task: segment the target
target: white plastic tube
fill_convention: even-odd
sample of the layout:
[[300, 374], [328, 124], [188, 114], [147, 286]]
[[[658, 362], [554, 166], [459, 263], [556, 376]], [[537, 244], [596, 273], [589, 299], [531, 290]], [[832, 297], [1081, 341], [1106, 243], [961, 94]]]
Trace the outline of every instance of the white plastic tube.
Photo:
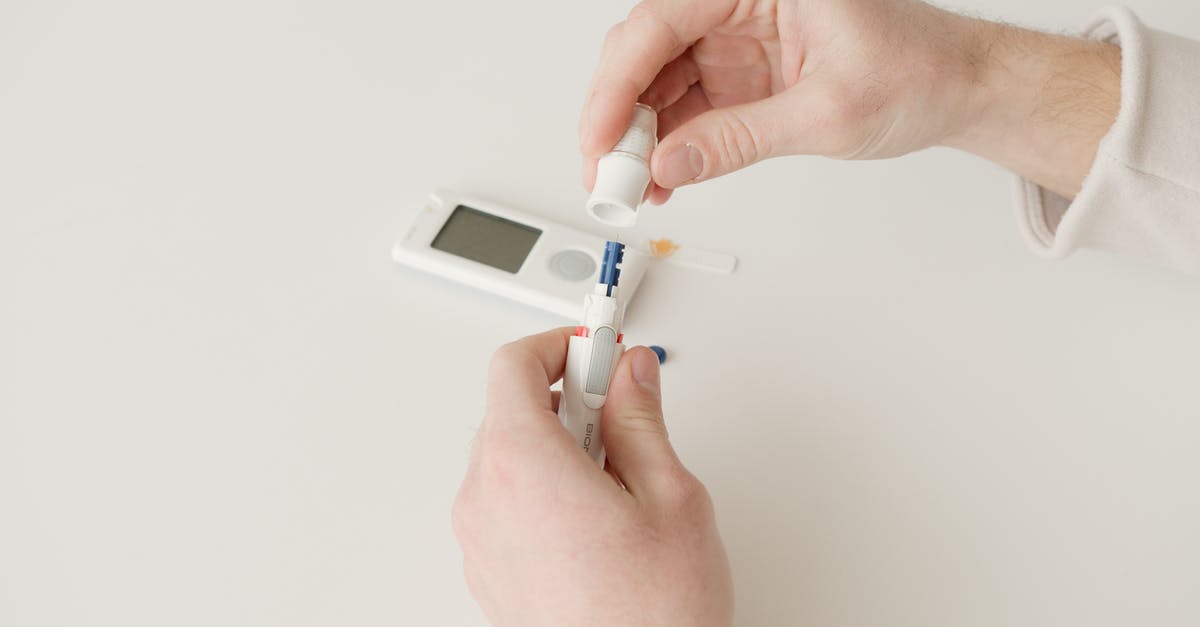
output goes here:
[[601, 415], [611, 380], [625, 347], [622, 343], [621, 324], [624, 309], [616, 297], [604, 295], [605, 284], [598, 284], [596, 293], [585, 296], [584, 318], [575, 335], [570, 338], [558, 411], [560, 420], [579, 446], [602, 468], [605, 461], [601, 432]]
[[[594, 349], [593, 338], [573, 336], [570, 341], [566, 366], [563, 379], [563, 388], [575, 393], [565, 392], [560, 396], [559, 413], [560, 421], [581, 448], [602, 468], [605, 462], [605, 455], [601, 433], [601, 413], [607, 395], [587, 394], [583, 392], [593, 364], [589, 358]], [[611, 362], [608, 366], [608, 376], [610, 380], [625, 348], [623, 344], [615, 343], [612, 352]]]

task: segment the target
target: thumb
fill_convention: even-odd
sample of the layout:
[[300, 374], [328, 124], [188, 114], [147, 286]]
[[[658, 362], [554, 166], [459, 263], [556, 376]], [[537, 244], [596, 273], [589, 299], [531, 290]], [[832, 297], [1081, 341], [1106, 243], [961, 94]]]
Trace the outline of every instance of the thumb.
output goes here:
[[636, 496], [647, 493], [655, 494], [662, 479], [673, 476], [681, 464], [668, 440], [661, 404], [659, 365], [656, 355], [645, 347], [635, 347], [624, 354], [618, 364], [603, 410], [601, 431], [609, 463], [627, 489]]
[[792, 144], [790, 135], [802, 120], [792, 94], [784, 92], [758, 101], [705, 111], [666, 135], [652, 154], [651, 165], [654, 182], [664, 188], [671, 189], [724, 175], [774, 156], [779, 156]]

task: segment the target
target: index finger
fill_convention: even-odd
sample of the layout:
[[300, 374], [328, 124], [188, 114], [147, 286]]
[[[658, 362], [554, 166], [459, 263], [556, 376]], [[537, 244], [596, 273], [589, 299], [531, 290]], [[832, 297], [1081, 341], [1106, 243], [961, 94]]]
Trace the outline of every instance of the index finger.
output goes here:
[[553, 413], [551, 393], [549, 387], [561, 377], [564, 370], [569, 339], [574, 331], [574, 327], [563, 327], [520, 339], [503, 346], [494, 353], [490, 366], [488, 379], [486, 424], [493, 425], [508, 423], [515, 425], [546, 412]]
[[645, 0], [634, 7], [627, 18], [610, 30], [602, 49], [599, 65], [594, 75], [590, 92], [584, 104], [580, 138], [582, 154], [590, 158], [597, 158], [614, 146], [627, 125], [638, 97], [650, 85], [661, 69], [695, 42], [729, 17], [737, 4], [737, 0], [723, 0], [712, 2], [701, 0]]

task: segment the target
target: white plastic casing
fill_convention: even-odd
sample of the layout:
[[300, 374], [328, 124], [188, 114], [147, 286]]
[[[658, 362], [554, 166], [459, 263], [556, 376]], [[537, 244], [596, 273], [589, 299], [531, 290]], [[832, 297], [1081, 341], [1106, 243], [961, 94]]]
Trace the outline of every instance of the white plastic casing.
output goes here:
[[636, 104], [629, 126], [612, 150], [599, 159], [595, 184], [586, 206], [588, 213], [601, 222], [616, 227], [629, 227], [635, 224], [639, 207], [651, 178], [649, 163], [652, 152], [657, 143], [657, 116], [653, 109], [643, 104]]
[[[597, 407], [592, 407], [585, 403], [586, 397], [582, 394], [571, 394], [564, 391], [560, 399], [559, 416], [564, 426], [574, 439], [597, 464], [603, 467], [605, 459], [601, 430], [602, 400]], [[586, 380], [590, 364], [588, 359], [592, 351], [592, 338], [571, 336], [563, 382], [564, 389], [581, 389], [581, 381]], [[623, 344], [616, 344], [610, 366], [610, 379], [625, 348]]]
[[[604, 249], [606, 240], [554, 222], [474, 197], [447, 191], [438, 191], [430, 196], [429, 202], [416, 216], [408, 231], [393, 247], [393, 257], [397, 262], [549, 311], [571, 320], [578, 320], [580, 303], [591, 293], [598, 280], [601, 260], [598, 256]], [[511, 273], [431, 247], [431, 243], [459, 204], [538, 229], [542, 232], [517, 273]], [[595, 269], [590, 276], [577, 280], [568, 280], [555, 273], [551, 263], [555, 255], [566, 250], [583, 252], [592, 259]], [[648, 255], [627, 249], [622, 267], [620, 286], [623, 300], [628, 303], [636, 292], [647, 266]]]
[[603, 467], [605, 459], [601, 430], [602, 409], [607, 399], [607, 391], [625, 346], [620, 342], [623, 307], [618, 299], [600, 294], [590, 294], [585, 298], [584, 321], [582, 328], [586, 328], [586, 336], [575, 335], [570, 337], [558, 414], [561, 422], [577, 443], [599, 466]]

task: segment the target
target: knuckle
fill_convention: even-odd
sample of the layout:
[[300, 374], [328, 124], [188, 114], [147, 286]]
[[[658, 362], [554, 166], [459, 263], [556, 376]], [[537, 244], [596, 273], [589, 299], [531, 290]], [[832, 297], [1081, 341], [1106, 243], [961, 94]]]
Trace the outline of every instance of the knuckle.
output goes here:
[[668, 436], [664, 418], [661, 412], [654, 408], [648, 407], [633, 407], [621, 412], [614, 421], [613, 427], [627, 431], [646, 432]]
[[822, 125], [839, 130], [851, 125], [859, 118], [858, 110], [854, 103], [858, 96], [857, 91], [842, 81], [822, 86], [819, 96], [820, 105], [814, 113]]
[[473, 518], [472, 505], [462, 490], [453, 503], [451, 510], [451, 525], [456, 537], [459, 541], [460, 545], [465, 545], [467, 540], [471, 535], [471, 522]]
[[827, 125], [841, 131], [847, 131], [857, 127], [866, 119], [876, 116], [889, 107], [893, 96], [890, 86], [875, 74], [871, 74], [857, 82], [841, 84], [828, 90], [824, 100], [826, 105], [821, 113]]
[[866, 117], [878, 113], [888, 105], [891, 97], [891, 90], [887, 81], [882, 78], [878, 73], [873, 72], [864, 77], [859, 87], [856, 100], [857, 106], [857, 113], [861, 116]]
[[526, 352], [518, 342], [510, 342], [499, 347], [493, 354], [489, 366], [489, 375], [493, 377], [499, 375], [507, 374], [525, 358]]
[[645, 2], [640, 2], [631, 9], [627, 17], [627, 22], [644, 22], [648, 27], [658, 31], [657, 36], [668, 42], [673, 50], [681, 50], [681, 39], [674, 25], [651, 5]]
[[672, 471], [661, 473], [659, 490], [663, 503], [671, 509], [688, 515], [704, 513], [711, 505], [711, 500], [706, 489], [698, 479], [684, 468], [678, 467]]
[[877, 140], [872, 134], [871, 127], [863, 119], [853, 107], [843, 107], [837, 111], [831, 120], [832, 136], [837, 138], [837, 142], [829, 152], [829, 156], [839, 159], [854, 160], [870, 156]]
[[631, 8], [626, 18], [630, 20], [643, 19], [652, 15], [653, 15], [653, 12], [647, 4], [643, 2], [639, 2]]
[[857, 124], [860, 118], [858, 111], [854, 106], [849, 104], [850, 100], [839, 100], [835, 104], [831, 104], [826, 110], [824, 118], [828, 126], [838, 133], [844, 133], [854, 128]]
[[820, 97], [820, 104], [811, 111], [810, 125], [818, 130], [824, 139], [819, 148], [820, 153], [837, 158], [848, 158], [859, 143], [859, 136], [862, 125], [862, 118], [859, 108], [853, 102], [854, 97], [851, 91], [843, 87], [829, 90]]
[[516, 342], [510, 342], [502, 345], [494, 351], [491, 362], [493, 366], [506, 364], [514, 360], [519, 351], [518, 346]]
[[723, 117], [720, 127], [719, 139], [720, 149], [725, 157], [730, 170], [737, 169], [756, 162], [770, 154], [768, 137], [749, 124], [739, 115], [735, 112], [727, 111]]
[[606, 48], [616, 44], [620, 39], [625, 28], [625, 22], [618, 22], [609, 28], [606, 32], [604, 39], [604, 45]]

